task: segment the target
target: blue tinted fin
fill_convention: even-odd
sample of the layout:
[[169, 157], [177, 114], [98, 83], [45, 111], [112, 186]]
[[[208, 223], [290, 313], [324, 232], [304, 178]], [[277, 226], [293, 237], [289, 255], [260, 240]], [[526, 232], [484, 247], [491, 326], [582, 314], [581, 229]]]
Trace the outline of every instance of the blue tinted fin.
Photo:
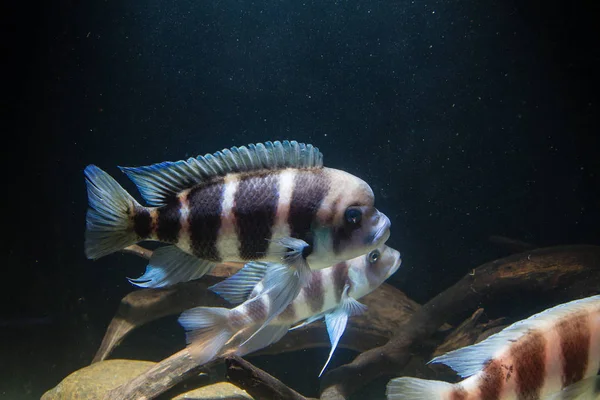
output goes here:
[[310, 268], [303, 255], [304, 249], [310, 245], [299, 239], [286, 237], [276, 241], [287, 250], [283, 252], [282, 263], [274, 263], [269, 266], [262, 281], [263, 288], [261, 292], [261, 296], [265, 295], [269, 296], [270, 302], [269, 313], [266, 319], [263, 323], [247, 341], [251, 339], [274, 318], [278, 315], [296, 298], [300, 291], [307, 283], [310, 278], [311, 272]]
[[196, 307], [182, 313], [178, 321], [183, 326], [186, 331], [186, 338], [188, 346], [188, 352], [199, 365], [206, 363], [217, 357], [225, 344], [232, 338], [234, 334], [229, 326], [228, 320], [229, 310], [225, 308], [215, 307]]
[[216, 265], [216, 263], [200, 259], [192, 255], [187, 253], [175, 246], [172, 245], [160, 247], [154, 251], [144, 274], [136, 279], [127, 278], [131, 283], [137, 286], [147, 288], [159, 288], [173, 285], [177, 283], [193, 280], [201, 277], [212, 270]]
[[454, 389], [454, 385], [446, 382], [408, 377], [402, 377], [393, 379], [388, 383], [386, 392], [387, 400], [443, 400], [448, 398]]
[[301, 328], [314, 322], [324, 317], [326, 313], [319, 313], [308, 318], [301, 323], [290, 328], [289, 330], [295, 330]]
[[363, 313], [367, 307], [348, 295], [349, 285], [345, 285], [342, 295], [342, 299], [340, 305], [332, 311], [325, 314], [325, 321], [331, 344], [331, 349], [327, 360], [318, 377], [322, 375], [332, 357], [341, 337], [345, 330], [347, 323], [349, 317]]
[[262, 262], [249, 262], [239, 271], [230, 277], [208, 288], [232, 304], [238, 304], [242, 303], [248, 299], [253, 291], [264, 277], [269, 266], [276, 263]]
[[289, 325], [268, 325], [254, 335], [236, 350], [236, 355], [243, 356], [252, 353], [278, 341], [286, 334], [289, 328]]
[[140, 240], [132, 228], [130, 216], [134, 208], [141, 207], [135, 199], [130, 195], [108, 174], [94, 165], [88, 165], [84, 171], [86, 182], [89, 207], [86, 216], [85, 249], [86, 256], [90, 259], [96, 259], [120, 250], [135, 243]]
[[135, 183], [144, 199], [149, 205], [156, 206], [164, 205], [167, 199], [174, 197], [180, 192], [218, 176], [222, 176], [231, 173], [266, 169], [273, 170], [291, 167], [298, 168], [319, 168], [323, 166], [323, 156], [318, 149], [310, 144], [287, 141], [279, 141], [254, 144], [224, 150], [211, 154], [174, 162], [163, 162], [147, 166], [137, 167], [120, 167], [123, 172]]

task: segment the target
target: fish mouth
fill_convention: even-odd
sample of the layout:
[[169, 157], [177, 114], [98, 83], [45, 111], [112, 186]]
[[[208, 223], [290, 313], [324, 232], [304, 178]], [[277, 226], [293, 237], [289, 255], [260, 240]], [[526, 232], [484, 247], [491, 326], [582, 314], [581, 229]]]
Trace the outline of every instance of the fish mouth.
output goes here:
[[370, 243], [376, 246], [378, 246], [384, 243], [388, 240], [390, 236], [390, 232], [391, 222], [388, 217], [384, 214], [380, 212], [380, 217], [381, 221], [379, 225], [380, 225], [375, 234], [374, 233], [371, 237]]
[[401, 253], [397, 251], [396, 250], [397, 255], [396, 253], [395, 259], [393, 265], [393, 267], [389, 269], [388, 273], [386, 277], [386, 280], [391, 276], [398, 270], [402, 263]]

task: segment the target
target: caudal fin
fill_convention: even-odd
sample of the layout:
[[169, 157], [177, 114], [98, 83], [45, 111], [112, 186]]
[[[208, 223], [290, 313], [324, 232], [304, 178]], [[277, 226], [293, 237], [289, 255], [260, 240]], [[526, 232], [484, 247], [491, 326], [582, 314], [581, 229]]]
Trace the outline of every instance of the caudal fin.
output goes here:
[[85, 254], [90, 259], [96, 259], [120, 250], [139, 241], [138, 237], [133, 228], [133, 223], [132, 219], [133, 211], [136, 207], [141, 207], [135, 199], [130, 195], [109, 175], [94, 165], [88, 165], [85, 170], [89, 207], [87, 212], [86, 223]]
[[454, 385], [446, 382], [406, 377], [392, 379], [388, 384], [386, 394], [388, 400], [440, 400], [449, 399], [451, 394], [454, 389]]
[[186, 337], [190, 354], [199, 365], [209, 362], [216, 358], [225, 344], [231, 339], [234, 334], [230, 327], [228, 318], [230, 310], [219, 307], [196, 307], [182, 313], [179, 319], [179, 322], [187, 332]]

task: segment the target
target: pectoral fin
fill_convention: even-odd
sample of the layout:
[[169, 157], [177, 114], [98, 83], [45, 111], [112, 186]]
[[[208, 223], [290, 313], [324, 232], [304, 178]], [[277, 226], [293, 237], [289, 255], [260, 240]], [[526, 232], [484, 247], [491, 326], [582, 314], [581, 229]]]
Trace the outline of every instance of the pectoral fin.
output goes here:
[[[240, 304], [247, 300], [260, 282], [264, 277], [267, 271], [270, 267], [274, 267], [276, 263], [264, 262], [249, 262], [239, 271], [230, 277], [208, 288], [232, 304]], [[260, 294], [263, 289], [259, 288], [261, 290], [256, 290], [256, 295]]]
[[144, 274], [137, 279], [127, 278], [134, 285], [146, 288], [159, 288], [173, 285], [177, 283], [184, 282], [200, 278], [214, 268], [216, 264], [212, 262], [200, 259], [192, 255], [187, 253], [175, 246], [162, 246], [154, 251]]
[[348, 295], [349, 286], [347, 284], [343, 290], [341, 303], [337, 308], [330, 312], [325, 314], [325, 321], [331, 344], [331, 349], [327, 360], [318, 377], [322, 375], [332, 357], [340, 339], [344, 332], [347, 324], [348, 318], [351, 316], [362, 314], [366, 309], [367, 307]]
[[290, 304], [297, 296], [304, 285], [308, 282], [311, 272], [309, 267], [303, 255], [304, 249], [310, 246], [302, 240], [291, 238], [283, 238], [277, 242], [287, 249], [283, 254], [282, 263], [274, 263], [269, 266], [261, 283], [264, 287], [260, 295], [268, 295], [270, 300], [269, 312], [266, 319], [262, 324], [247, 341], [251, 340], [258, 332], [266, 326]]

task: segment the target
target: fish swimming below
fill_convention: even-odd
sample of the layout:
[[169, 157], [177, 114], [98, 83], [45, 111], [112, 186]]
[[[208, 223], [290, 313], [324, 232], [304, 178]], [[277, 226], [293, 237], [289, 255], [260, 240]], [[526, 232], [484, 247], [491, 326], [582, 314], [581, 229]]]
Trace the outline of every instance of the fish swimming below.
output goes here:
[[321, 373], [325, 370], [346, 327], [349, 317], [364, 312], [366, 307], [356, 300], [376, 289], [400, 267], [401, 263], [400, 253], [384, 245], [367, 254], [325, 269], [313, 271], [308, 283], [290, 305], [263, 328], [259, 330], [269, 312], [272, 294], [267, 290], [270, 271], [277, 266], [268, 266], [264, 263], [248, 263], [238, 274], [212, 287], [214, 291], [233, 304], [242, 303], [232, 309], [213, 307], [199, 307], [183, 312], [179, 320], [187, 332], [188, 351], [200, 365], [219, 357], [234, 355], [242, 356], [258, 350], [281, 339], [293, 325], [305, 321], [296, 328], [324, 317], [332, 346], [329, 357]]
[[517, 322], [477, 344], [459, 349], [433, 359], [431, 363], [444, 363], [456, 371], [464, 380], [456, 384], [406, 377], [392, 379], [387, 386], [387, 400], [415, 400], [419, 399], [442, 400], [502, 400], [509, 399], [528, 400], [557, 399], [570, 400], [600, 400], [600, 381], [596, 375], [600, 372], [600, 294], [556, 306], [522, 321]]
[[274, 315], [290, 303], [307, 281], [311, 269], [318, 269], [370, 252], [389, 238], [390, 220], [375, 208], [373, 192], [366, 182], [344, 171], [323, 167], [323, 155], [313, 145], [286, 141], [236, 147], [182, 161], [161, 163], [148, 166], [120, 168], [136, 185], [149, 207], [142, 206], [109, 175], [94, 165], [85, 168], [89, 205], [86, 222], [85, 252], [89, 259], [97, 259], [144, 240], [158, 241], [167, 244], [154, 251], [144, 274], [130, 282], [141, 287], [163, 287], [203, 276], [219, 262], [243, 262], [254, 260], [285, 263], [289, 268], [277, 268], [278, 275], [269, 281], [279, 289], [278, 305], [272, 308]]

